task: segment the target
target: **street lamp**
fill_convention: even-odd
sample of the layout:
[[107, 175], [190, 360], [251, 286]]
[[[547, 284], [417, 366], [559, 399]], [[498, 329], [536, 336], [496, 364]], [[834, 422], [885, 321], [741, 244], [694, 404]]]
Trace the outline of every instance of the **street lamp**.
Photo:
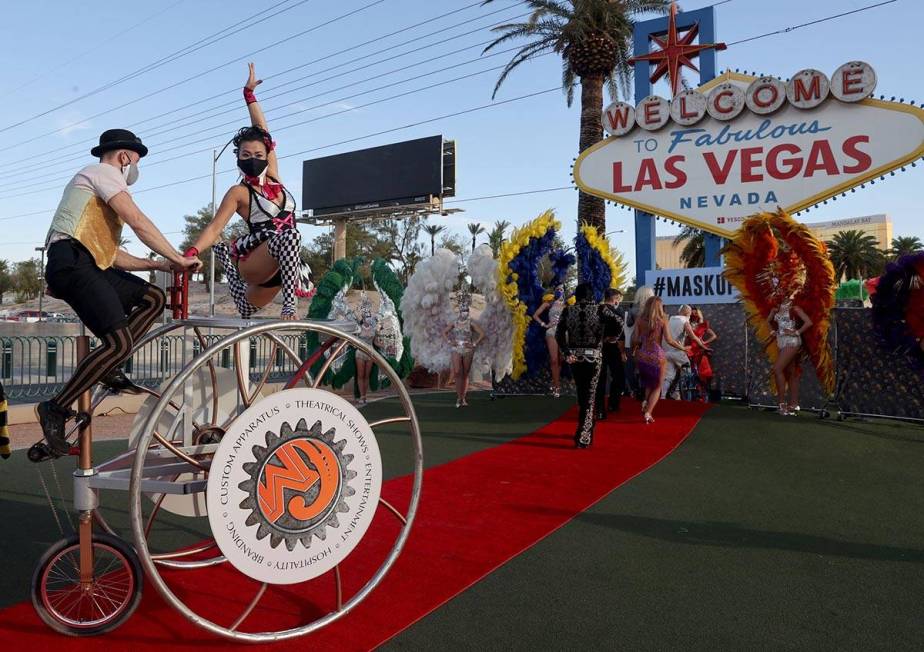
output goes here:
[[[233, 141], [233, 138], [219, 151], [213, 149], [213, 161], [211, 181], [212, 181], [212, 192], [211, 205], [212, 219], [214, 220], [216, 212], [216, 189], [217, 163], [220, 157]], [[214, 317], [215, 313], [215, 256], [212, 250], [209, 257], [209, 292], [210, 316]]]
[[41, 252], [41, 262], [39, 272], [39, 278], [41, 282], [39, 297], [38, 311], [39, 313], [38, 318], [39, 322], [43, 321], [43, 317], [42, 306], [44, 290], [44, 257], [46, 246], [41, 246], [39, 247], [35, 247], [35, 251]]

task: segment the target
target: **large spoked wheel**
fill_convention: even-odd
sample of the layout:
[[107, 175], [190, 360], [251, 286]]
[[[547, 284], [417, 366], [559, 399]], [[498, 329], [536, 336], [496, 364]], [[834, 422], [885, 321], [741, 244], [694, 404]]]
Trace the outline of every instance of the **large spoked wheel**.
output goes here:
[[[297, 321], [258, 323], [209, 345], [163, 389], [138, 436], [131, 474], [129, 504], [132, 530], [141, 563], [154, 589], [188, 620], [213, 633], [239, 641], [260, 642], [297, 637], [319, 629], [348, 613], [382, 581], [404, 547], [418, 506], [422, 478], [422, 445], [418, 421], [405, 386], [383, 357], [364, 342], [323, 322]], [[413, 481], [389, 485], [366, 510], [370, 522], [364, 536], [334, 567], [305, 581], [276, 583], [273, 578], [262, 580], [225, 559], [208, 524], [209, 516], [202, 511], [213, 456], [237, 417], [255, 410], [292, 393], [276, 394], [286, 387], [305, 386], [330, 397], [330, 402], [344, 401], [319, 387], [326, 372], [342, 363], [350, 347], [371, 357], [390, 386], [392, 394], [376, 404], [363, 407], [362, 416], [377, 445], [382, 444], [385, 476], [412, 474]], [[319, 460], [327, 462], [339, 455], [344, 469], [342, 483], [332, 475], [336, 497], [351, 496], [353, 491], [341, 488], [361, 470], [362, 461], [344, 453], [339, 442], [294, 421], [284, 439], [300, 433], [320, 443], [313, 449], [267, 435], [263, 456], [279, 448], [277, 459], [263, 462], [262, 468], [300, 450], [309, 469]], [[333, 498], [322, 527], [314, 536], [274, 539], [272, 553], [295, 549], [306, 560], [324, 555], [323, 548], [340, 548], [329, 529], [346, 526], [358, 512], [347, 512]], [[231, 408], [216, 399], [203, 415], [198, 394], [188, 403], [196, 378], [215, 378], [214, 368], [231, 359], [238, 382], [238, 406]], [[200, 536], [179, 546], [171, 536], [171, 550], [158, 550], [156, 532], [162, 519], [168, 523], [180, 510], [168, 509], [164, 497], [187, 498], [198, 507], [186, 517], [185, 533], [200, 532]], [[312, 332], [321, 340], [321, 349], [310, 354], [298, 342]], [[238, 527], [269, 543], [270, 539], [259, 524], [238, 522]], [[254, 342], [268, 344], [269, 356], [253, 356], [261, 348]], [[301, 494], [310, 501], [320, 490], [316, 487]], [[353, 484], [362, 492], [362, 477]]]
[[116, 537], [98, 532], [92, 538], [92, 575], [81, 578], [81, 552], [79, 538], [75, 536], [59, 541], [44, 554], [34, 572], [32, 580], [32, 600], [37, 613], [46, 624], [56, 631], [75, 636], [87, 636], [105, 633], [116, 628], [132, 614], [140, 602], [142, 590], [142, 570], [137, 555], [128, 543]]

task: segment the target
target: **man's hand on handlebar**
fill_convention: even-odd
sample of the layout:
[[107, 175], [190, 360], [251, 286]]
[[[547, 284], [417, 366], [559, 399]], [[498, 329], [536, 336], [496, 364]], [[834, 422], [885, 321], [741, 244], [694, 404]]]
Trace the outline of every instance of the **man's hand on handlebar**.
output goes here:
[[190, 247], [184, 252], [183, 257], [174, 267], [174, 271], [181, 272], [194, 272], [202, 267], [202, 261], [198, 258], [199, 252], [195, 247]]
[[198, 270], [202, 265], [202, 261], [196, 256], [186, 256], [176, 262], [170, 263], [172, 271], [179, 272], [193, 272]]

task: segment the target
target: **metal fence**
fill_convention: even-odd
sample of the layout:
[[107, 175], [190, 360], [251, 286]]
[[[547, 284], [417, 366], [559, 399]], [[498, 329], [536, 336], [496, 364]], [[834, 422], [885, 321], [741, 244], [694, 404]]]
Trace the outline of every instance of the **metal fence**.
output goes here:
[[[10, 401], [14, 403], [34, 402], [48, 398], [57, 393], [72, 375], [77, 362], [76, 349], [77, 336], [0, 336], [0, 380]], [[200, 354], [202, 347], [198, 339], [175, 335], [167, 335], [150, 342], [138, 350], [122, 366], [135, 382], [153, 388], [175, 375], [193, 358]], [[272, 354], [273, 344], [266, 337], [250, 338], [249, 355], [250, 374], [255, 381], [261, 376]], [[296, 362], [277, 347], [275, 363], [268, 380], [275, 382], [288, 378], [299, 366]], [[307, 356], [307, 345], [305, 336], [290, 335], [279, 337], [303, 359]], [[231, 346], [220, 352], [217, 361], [221, 367], [232, 368], [233, 361]], [[209, 346], [223, 338], [219, 335], [203, 336]], [[99, 344], [95, 338], [91, 338], [91, 348]]]

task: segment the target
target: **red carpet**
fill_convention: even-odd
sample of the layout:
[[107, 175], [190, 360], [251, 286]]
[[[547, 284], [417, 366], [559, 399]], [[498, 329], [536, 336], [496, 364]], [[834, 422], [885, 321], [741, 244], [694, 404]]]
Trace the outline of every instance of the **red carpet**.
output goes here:
[[[419, 513], [406, 547], [387, 577], [356, 609], [332, 625], [313, 635], [267, 646], [271, 650], [367, 650], [383, 643], [560, 527], [620, 485], [660, 461], [685, 439], [706, 409], [704, 405], [666, 401], [658, 405], [655, 424], [643, 425], [635, 402], [626, 402], [623, 415], [598, 424], [593, 449], [575, 450], [572, 443], [576, 414], [573, 410], [537, 432], [426, 471]], [[91, 650], [103, 645], [114, 650], [188, 650], [236, 647], [191, 625], [147, 587], [141, 606], [125, 625], [103, 638], [76, 639], [59, 636], [43, 625], [27, 602], [0, 612], [0, 639], [27, 650]], [[334, 608], [333, 579], [328, 575], [309, 587], [273, 587], [241, 628], [246, 632], [295, 626]], [[256, 591], [257, 584], [233, 571], [211, 572], [209, 586], [200, 586], [196, 572], [181, 572], [167, 579], [178, 593], [188, 589], [194, 606], [218, 622], [229, 623], [240, 613]], [[344, 600], [362, 586], [390, 549], [398, 522], [381, 508], [364, 540], [343, 565]], [[409, 476], [387, 481], [381, 495], [403, 510], [411, 487]]]

